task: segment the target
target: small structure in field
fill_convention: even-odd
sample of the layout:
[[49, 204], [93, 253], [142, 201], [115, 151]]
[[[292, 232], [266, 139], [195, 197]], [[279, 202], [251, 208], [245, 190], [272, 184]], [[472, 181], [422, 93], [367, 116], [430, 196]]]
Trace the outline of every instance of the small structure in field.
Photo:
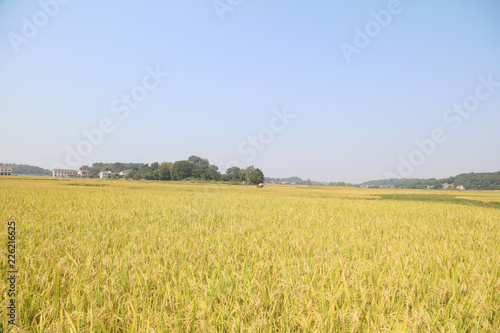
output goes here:
[[12, 166], [0, 166], [0, 175], [4, 175], [8, 176], [12, 175]]
[[101, 171], [99, 174], [99, 178], [102, 179], [106, 179], [110, 177], [111, 175], [111, 171]]
[[119, 173], [120, 176], [125, 176], [129, 174], [131, 170], [132, 169], [126, 169], [128, 170], [124, 170]]
[[90, 171], [88, 170], [84, 170], [80, 169], [77, 174], [78, 176], [78, 178], [90, 178]]

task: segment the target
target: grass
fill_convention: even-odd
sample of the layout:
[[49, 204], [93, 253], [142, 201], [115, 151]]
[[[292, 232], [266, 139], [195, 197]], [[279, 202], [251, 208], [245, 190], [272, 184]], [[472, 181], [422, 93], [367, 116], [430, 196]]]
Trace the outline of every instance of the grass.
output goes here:
[[378, 197], [385, 200], [419, 201], [430, 202], [442, 202], [466, 205], [471, 205], [487, 207], [493, 208], [500, 209], [500, 195], [492, 196], [463, 196], [459, 195], [437, 194], [432, 193], [428, 194], [421, 194], [414, 193], [410, 194], [379, 194]]
[[[27, 332], [242, 332], [280, 331], [299, 332], [419, 331], [440, 332], [496, 332], [500, 327], [500, 210], [487, 206], [458, 204], [440, 192], [446, 200], [414, 200], [428, 195], [427, 191], [397, 191], [305, 186], [268, 186], [265, 190], [250, 186], [122, 181], [29, 179], [4, 177], [0, 181], [0, 212], [4, 221], [15, 220], [18, 227], [18, 327], [12, 331]], [[0, 291], [6, 300], [6, 280], [1, 278]], [[485, 192], [466, 192], [467, 197], [484, 197]], [[10, 328], [2, 311], [1, 330]], [[6, 272], [6, 256], [2, 256], [1, 269]], [[487, 194], [500, 197], [500, 193]]]

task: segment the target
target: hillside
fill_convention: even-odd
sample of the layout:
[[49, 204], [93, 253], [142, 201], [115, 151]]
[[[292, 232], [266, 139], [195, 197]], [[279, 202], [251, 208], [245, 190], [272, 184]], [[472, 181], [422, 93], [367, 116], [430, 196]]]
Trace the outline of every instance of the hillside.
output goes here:
[[434, 178], [424, 179], [401, 179], [379, 180], [375, 180], [362, 183], [371, 187], [405, 188], [408, 189], [426, 189], [428, 185], [432, 189], [442, 189], [444, 184], [451, 184], [455, 187], [460, 185], [464, 186], [466, 190], [500, 190], [500, 170], [499, 172], [485, 173], [466, 173], [451, 177], [438, 179]]
[[[291, 177], [283, 178], [276, 178], [266, 177], [265, 180], [268, 183], [286, 184], [297, 185], [306, 185], [307, 181], [295, 176]], [[328, 185], [328, 182], [312, 181], [311, 182], [312, 185]]]

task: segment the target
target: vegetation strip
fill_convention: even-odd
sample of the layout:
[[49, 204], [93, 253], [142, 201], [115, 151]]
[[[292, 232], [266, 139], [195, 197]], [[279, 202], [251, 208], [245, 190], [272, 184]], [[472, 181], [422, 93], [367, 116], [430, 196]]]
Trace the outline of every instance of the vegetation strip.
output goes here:
[[384, 200], [392, 200], [413, 201], [436, 202], [440, 202], [457, 204], [468, 205], [493, 208], [500, 209], [500, 202], [483, 202], [485, 201], [466, 199], [460, 198], [456, 195], [447, 195], [441, 194], [437, 195], [433, 194], [378, 194], [377, 196]]

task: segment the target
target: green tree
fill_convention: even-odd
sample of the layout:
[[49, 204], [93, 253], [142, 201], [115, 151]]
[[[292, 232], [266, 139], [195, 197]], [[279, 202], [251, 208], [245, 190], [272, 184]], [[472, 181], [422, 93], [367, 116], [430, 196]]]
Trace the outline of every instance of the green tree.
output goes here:
[[229, 168], [228, 168], [225, 175], [226, 175], [226, 179], [229, 181], [240, 181], [240, 171], [241, 171], [239, 167], [234, 166]]
[[160, 176], [160, 180], [172, 180], [171, 173], [170, 165], [168, 165], [172, 163], [162, 162], [159, 168]]
[[195, 165], [206, 166], [208, 167], [209, 166], [209, 162], [208, 159], [199, 157], [194, 155], [193, 155], [188, 158], [188, 161], [194, 163]]
[[194, 165], [192, 173], [192, 177], [196, 178], [197, 179], [207, 179], [207, 175], [209, 167], [208, 165], [200, 165], [194, 164]]
[[248, 181], [247, 173], [248, 173], [247, 169], [240, 169], [239, 176], [239, 181], [241, 182], [245, 181], [249, 182]]
[[312, 185], [312, 183], [310, 179], [308, 177], [306, 184], [307, 185]]
[[214, 165], [210, 165], [207, 169], [205, 175], [205, 179], [209, 180], [213, 180], [217, 181], [220, 179], [221, 175], [218, 170], [218, 167]]
[[[147, 179], [147, 175], [150, 173], [150, 169], [148, 165], [149, 164], [143, 164], [140, 168], [138, 174], [140, 178], [138, 179]], [[151, 178], [153, 177], [148, 177]]]
[[193, 171], [195, 164], [189, 161], [184, 160], [182, 161], [176, 161], [174, 164], [174, 175], [173, 179], [176, 180], [182, 180], [187, 178], [192, 177]]
[[246, 175], [247, 181], [251, 184], [256, 184], [263, 183], [265, 178], [263, 172], [258, 168], [256, 168], [252, 165], [246, 169]]
[[158, 170], [159, 167], [159, 163], [157, 162], [153, 162], [155, 163], [152, 163], [150, 167], [150, 171], [154, 171]]

